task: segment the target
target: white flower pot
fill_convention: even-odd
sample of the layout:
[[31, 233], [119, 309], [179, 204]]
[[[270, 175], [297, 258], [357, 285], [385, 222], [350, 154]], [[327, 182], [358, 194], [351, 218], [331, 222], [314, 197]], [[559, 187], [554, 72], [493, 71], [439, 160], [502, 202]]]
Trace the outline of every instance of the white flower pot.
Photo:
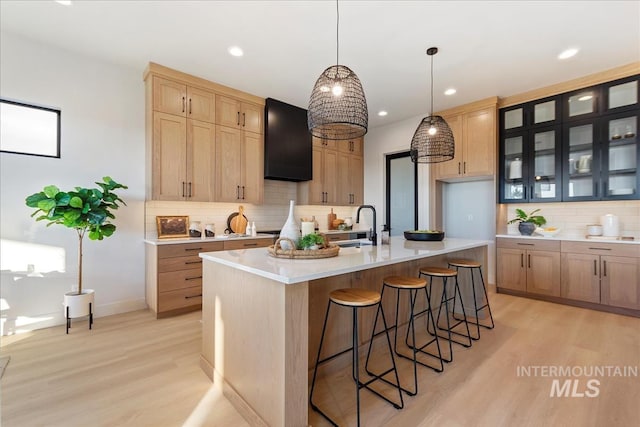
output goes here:
[[94, 300], [95, 292], [91, 289], [84, 289], [81, 295], [76, 292], [71, 292], [65, 293], [63, 305], [64, 305], [64, 315], [67, 316], [67, 306], [69, 309], [69, 313], [68, 311], [69, 318], [75, 318], [87, 316], [94, 311], [95, 305]]

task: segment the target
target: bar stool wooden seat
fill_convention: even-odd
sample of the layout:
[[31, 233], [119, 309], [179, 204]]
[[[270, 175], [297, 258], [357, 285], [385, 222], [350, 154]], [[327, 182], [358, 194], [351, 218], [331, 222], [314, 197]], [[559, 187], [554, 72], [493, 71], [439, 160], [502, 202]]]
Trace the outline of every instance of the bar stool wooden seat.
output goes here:
[[[427, 282], [425, 279], [408, 276], [388, 276], [383, 279], [383, 287], [381, 295], [381, 300], [387, 288], [392, 288], [397, 290], [396, 295], [396, 311], [394, 324], [389, 326], [389, 329], [394, 329], [394, 352], [399, 357], [413, 361], [414, 381], [413, 391], [401, 387], [403, 391], [412, 396], [418, 393], [417, 366], [418, 364], [431, 369], [437, 372], [443, 372], [443, 360], [437, 335], [434, 330], [436, 326], [430, 304], [429, 295], [426, 290]], [[412, 356], [408, 356], [398, 351], [397, 334], [400, 303], [400, 293], [403, 291], [408, 291], [409, 303], [410, 310], [409, 315], [409, 321], [405, 338], [405, 343], [412, 351]], [[429, 330], [428, 326], [430, 321], [434, 329], [433, 339], [429, 340], [425, 343], [419, 346], [416, 342], [415, 319], [422, 314], [427, 314], [427, 333]], [[426, 305], [425, 309], [417, 313], [415, 311], [415, 304], [419, 290], [424, 290]], [[433, 357], [438, 360], [438, 365], [432, 366], [417, 359], [417, 352]], [[426, 347], [435, 342], [436, 343], [437, 355], [426, 350]], [[374, 335], [378, 322], [378, 316], [376, 316], [373, 329]], [[411, 344], [409, 344], [409, 333], [413, 334]], [[368, 371], [369, 354], [365, 365]], [[377, 334], [383, 333], [383, 330]]]
[[[330, 293], [317, 356], [314, 370], [309, 399], [310, 405], [313, 410], [319, 413], [335, 426], [339, 425], [313, 403], [313, 395], [319, 365], [347, 352], [352, 351], [352, 376], [356, 386], [357, 425], [360, 426], [360, 389], [365, 388], [394, 406], [397, 409], [402, 409], [404, 405], [398, 374], [388, 331], [385, 335], [393, 367], [379, 374], [368, 373], [373, 377], [364, 383], [360, 381], [359, 357], [358, 344], [358, 309], [377, 306], [376, 320], [380, 314], [386, 331], [387, 325], [381, 303], [381, 293], [374, 291], [357, 288], [336, 289]], [[336, 354], [320, 359], [330, 310], [332, 304], [345, 307], [350, 307], [352, 311], [352, 347]], [[394, 402], [369, 386], [375, 380], [382, 380], [398, 389], [399, 403]], [[382, 377], [392, 372], [395, 374], [396, 383], [394, 384]], [[367, 361], [370, 354], [373, 342], [373, 338], [369, 344]]]
[[[480, 327], [488, 329], [492, 329], [495, 327], [485, 283], [483, 277], [481, 263], [474, 260], [462, 259], [453, 259], [448, 261], [449, 268], [454, 267], [458, 273], [460, 268], [468, 269], [470, 273], [474, 304], [475, 314], [475, 321], [469, 319], [468, 322], [476, 325], [476, 337], [472, 336], [471, 339], [478, 340], [480, 337]], [[476, 288], [476, 284], [474, 278], [474, 269], [478, 271], [482, 288], [483, 295], [480, 295], [484, 302], [479, 308], [478, 306]], [[480, 323], [479, 313], [486, 309], [488, 312], [490, 324], [484, 324]]]
[[[453, 352], [452, 343], [458, 344], [464, 347], [471, 347], [472, 343], [471, 337], [467, 320], [466, 320], [464, 304], [461, 295], [459, 285], [457, 278], [457, 271], [447, 268], [428, 266], [419, 269], [419, 277], [425, 276], [429, 277], [429, 288], [428, 286], [429, 299], [432, 292], [432, 286], [433, 278], [441, 278], [443, 286], [441, 300], [438, 309], [438, 314], [436, 322], [437, 329], [447, 332], [446, 336], [438, 334], [439, 337], [447, 340], [449, 348], [449, 358], [444, 358], [445, 363], [453, 361]], [[451, 324], [449, 313], [449, 301], [455, 302], [451, 308], [452, 313], [455, 308], [455, 303], [456, 296], [460, 296], [460, 301], [463, 314], [463, 318], [459, 320], [455, 323]], [[445, 307], [446, 328], [440, 327], [440, 320], [443, 306]], [[448, 279], [454, 279], [453, 297], [449, 295]], [[466, 330], [466, 334], [455, 331], [453, 329], [462, 324], [464, 324]], [[464, 341], [454, 340], [453, 335], [459, 336], [465, 339]]]

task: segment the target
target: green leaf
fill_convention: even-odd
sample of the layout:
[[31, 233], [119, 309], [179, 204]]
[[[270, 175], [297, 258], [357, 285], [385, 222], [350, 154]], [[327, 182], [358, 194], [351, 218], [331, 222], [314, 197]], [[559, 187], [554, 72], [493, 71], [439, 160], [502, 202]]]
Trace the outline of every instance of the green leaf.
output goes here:
[[101, 227], [102, 235], [103, 233], [104, 237], [108, 237], [112, 235], [115, 231], [116, 230], [116, 226], [112, 224], [106, 224]]
[[63, 192], [59, 192], [56, 196], [55, 198], [57, 203], [57, 206], [61, 207], [62, 206], [68, 206], [70, 202], [71, 198], [71, 196], [67, 193]]
[[38, 208], [46, 212], [50, 211], [56, 207], [56, 201], [51, 199], [43, 199], [45, 200], [40, 200], [37, 205]]
[[27, 207], [28, 206], [34, 208], [38, 207], [38, 203], [42, 200], [47, 199], [47, 196], [43, 193], [45, 192], [38, 192], [40, 193], [36, 193], [29, 196], [25, 199]]
[[81, 217], [81, 213], [76, 210], [68, 210], [70, 211], [66, 211], [63, 215], [65, 219], [66, 220], [75, 221], [79, 218]]
[[74, 208], [80, 209], [82, 208], [84, 204], [82, 199], [81, 198], [77, 196], [73, 196], [70, 200], [69, 205]]
[[59, 188], [54, 185], [51, 185], [44, 187], [44, 193], [47, 197], [52, 198], [54, 198], [59, 191], [60, 191]]
[[103, 240], [101, 232], [98, 230], [91, 230], [89, 233], [89, 239], [92, 240]]

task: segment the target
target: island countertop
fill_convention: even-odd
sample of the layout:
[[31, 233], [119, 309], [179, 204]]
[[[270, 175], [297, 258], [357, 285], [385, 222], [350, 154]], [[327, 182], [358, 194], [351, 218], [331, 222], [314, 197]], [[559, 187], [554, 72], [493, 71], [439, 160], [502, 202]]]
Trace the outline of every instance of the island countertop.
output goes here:
[[485, 246], [491, 242], [483, 240], [478, 240], [454, 238], [446, 238], [442, 241], [434, 242], [409, 241], [400, 236], [395, 236], [390, 239], [390, 244], [386, 245], [353, 247], [340, 248], [339, 256], [320, 259], [289, 259], [272, 257], [268, 253], [267, 248], [200, 253], [200, 257], [204, 260], [222, 264], [285, 284], [291, 284], [349, 273], [448, 253]]

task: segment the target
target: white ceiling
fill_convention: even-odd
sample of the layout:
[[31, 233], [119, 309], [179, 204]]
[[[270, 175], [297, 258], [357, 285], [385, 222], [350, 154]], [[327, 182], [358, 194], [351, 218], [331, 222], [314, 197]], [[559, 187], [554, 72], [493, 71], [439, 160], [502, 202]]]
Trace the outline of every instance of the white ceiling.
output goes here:
[[[428, 47], [437, 46], [440, 51], [434, 58], [434, 109], [441, 110], [492, 96], [509, 96], [640, 60], [640, 1], [358, 1], [340, 0], [340, 63], [351, 67], [361, 79], [367, 97], [371, 128], [425, 113], [429, 110], [429, 58], [425, 52]], [[336, 6], [334, 0], [284, 1], [76, 1], [70, 6], [63, 6], [53, 1], [0, 1], [0, 30], [135, 68], [141, 74], [149, 60], [263, 97], [271, 97], [305, 108], [315, 80], [326, 67], [336, 63]], [[580, 48], [578, 55], [565, 61], [558, 61], [557, 54], [569, 47]], [[243, 47], [245, 54], [242, 58], [231, 57], [226, 50], [232, 45]], [[453, 96], [443, 96], [443, 90], [453, 86], [459, 91]], [[383, 109], [390, 113], [386, 118], [377, 117], [377, 112]]]

